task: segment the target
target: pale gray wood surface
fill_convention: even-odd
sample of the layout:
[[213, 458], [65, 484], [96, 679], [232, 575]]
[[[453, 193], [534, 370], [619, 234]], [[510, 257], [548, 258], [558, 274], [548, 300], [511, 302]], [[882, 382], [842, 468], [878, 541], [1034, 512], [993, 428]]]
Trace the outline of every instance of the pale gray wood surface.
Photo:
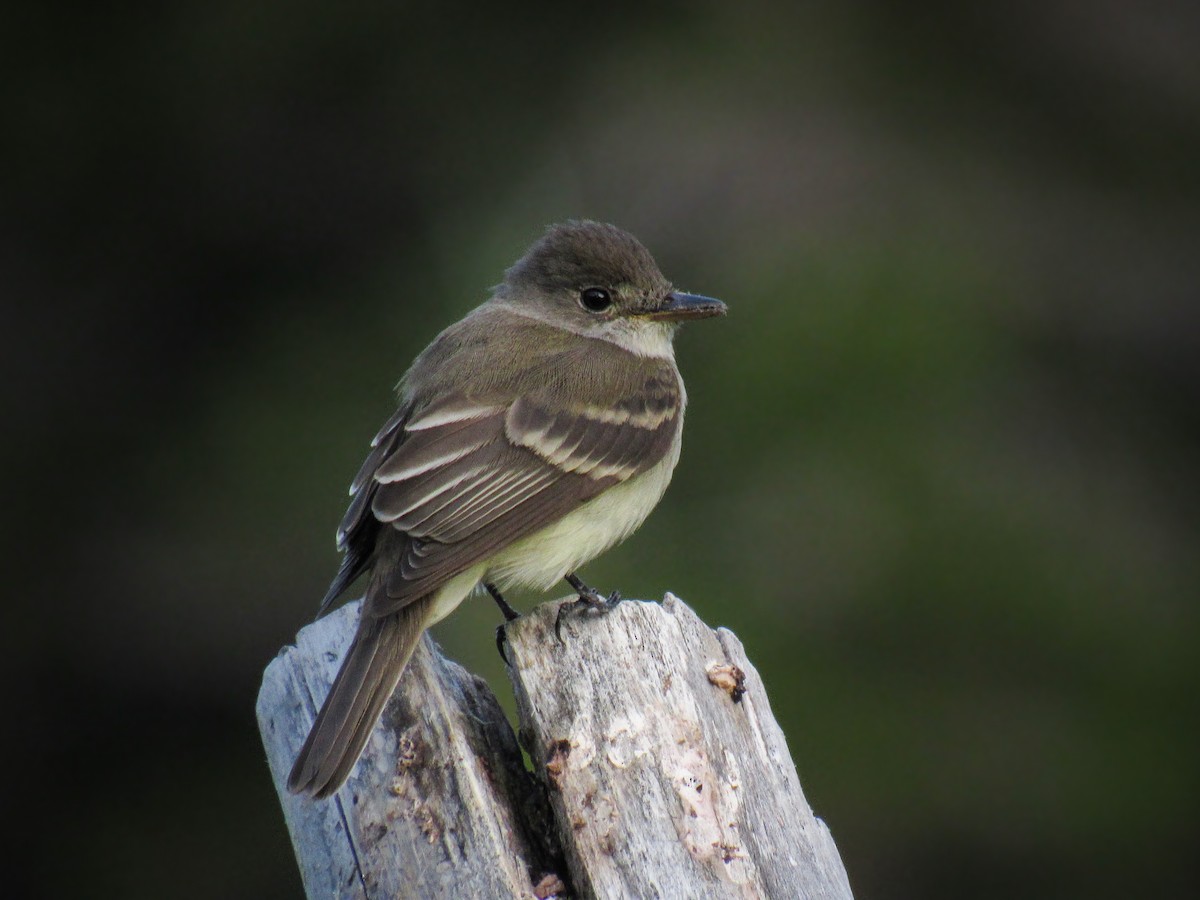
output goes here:
[[338, 668], [357, 621], [358, 604], [353, 602], [300, 631], [296, 646], [287, 648], [266, 669], [258, 701], [258, 718], [271, 769], [309, 898], [535, 897], [532, 873], [539, 878], [551, 865], [536, 836], [547, 831], [536, 806], [541, 793], [525, 770], [511, 727], [485, 683], [439, 655], [427, 634], [416, 652], [349, 782], [334, 796], [324, 801], [291, 795], [284, 787], [288, 772]]
[[523, 743], [551, 790], [551, 802], [575, 887], [583, 895], [604, 898], [851, 898], [850, 885], [829, 831], [806, 803], [784, 736], [772, 715], [762, 682], [733, 632], [710, 629], [684, 604], [669, 593], [662, 604], [626, 601], [604, 616], [587, 613], [564, 619], [561, 644], [555, 635], [556, 604], [547, 604], [507, 627], [512, 676], [520, 712]]
[[774, 720], [760, 679], [733, 633], [709, 628], [669, 593], [662, 604], [626, 601], [604, 616], [587, 613], [564, 618], [561, 643], [553, 631], [558, 602], [544, 604], [507, 627], [507, 655], [520, 713], [522, 741], [534, 766], [531, 776], [495, 698], [481, 681], [442, 657], [426, 636], [348, 783], [330, 800], [315, 801], [286, 793], [285, 778], [353, 634], [358, 604], [350, 604], [311, 625], [266, 669], [257, 711], [269, 761], [309, 898], [550, 898], [565, 885], [583, 898], [851, 898], [850, 887], [830, 834], [805, 801], [784, 737]]

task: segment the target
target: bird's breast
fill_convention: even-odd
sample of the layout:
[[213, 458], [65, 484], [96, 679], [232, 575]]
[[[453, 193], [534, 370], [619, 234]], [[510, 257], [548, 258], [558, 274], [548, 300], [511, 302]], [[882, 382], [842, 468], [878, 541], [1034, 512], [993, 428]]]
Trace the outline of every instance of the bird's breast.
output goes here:
[[682, 422], [669, 453], [651, 469], [607, 490], [557, 521], [505, 548], [488, 563], [486, 579], [496, 583], [502, 590], [508, 587], [530, 587], [546, 591], [564, 577], [624, 539], [640, 526], [662, 497], [670, 481], [680, 453]]

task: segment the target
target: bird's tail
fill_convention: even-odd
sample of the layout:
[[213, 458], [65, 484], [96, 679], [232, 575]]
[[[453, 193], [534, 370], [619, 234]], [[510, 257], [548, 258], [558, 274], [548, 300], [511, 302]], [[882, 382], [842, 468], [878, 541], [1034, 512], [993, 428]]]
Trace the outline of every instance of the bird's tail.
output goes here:
[[380, 618], [363, 617], [339, 671], [289, 775], [288, 790], [321, 798], [330, 796], [346, 781], [429, 621], [431, 598], [425, 597]]

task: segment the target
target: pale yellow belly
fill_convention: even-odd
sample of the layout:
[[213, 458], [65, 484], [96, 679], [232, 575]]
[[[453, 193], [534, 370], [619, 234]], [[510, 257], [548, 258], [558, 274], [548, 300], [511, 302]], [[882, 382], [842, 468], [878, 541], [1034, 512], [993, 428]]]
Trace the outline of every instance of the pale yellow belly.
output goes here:
[[675, 448], [655, 467], [629, 481], [611, 488], [555, 523], [514, 543], [500, 552], [488, 562], [484, 578], [502, 589], [519, 586], [547, 590], [564, 577], [627, 537], [640, 525], [659, 502], [669, 483], [679, 455], [679, 445], [677, 441]]

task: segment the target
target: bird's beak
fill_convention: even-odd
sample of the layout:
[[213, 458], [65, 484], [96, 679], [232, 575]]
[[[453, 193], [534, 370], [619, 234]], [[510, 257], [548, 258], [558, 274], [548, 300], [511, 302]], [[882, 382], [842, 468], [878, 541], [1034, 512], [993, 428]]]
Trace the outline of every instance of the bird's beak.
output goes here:
[[728, 308], [722, 301], [709, 297], [674, 291], [665, 295], [655, 307], [645, 312], [643, 316], [658, 321], [678, 321], [707, 318], [726, 314]]

